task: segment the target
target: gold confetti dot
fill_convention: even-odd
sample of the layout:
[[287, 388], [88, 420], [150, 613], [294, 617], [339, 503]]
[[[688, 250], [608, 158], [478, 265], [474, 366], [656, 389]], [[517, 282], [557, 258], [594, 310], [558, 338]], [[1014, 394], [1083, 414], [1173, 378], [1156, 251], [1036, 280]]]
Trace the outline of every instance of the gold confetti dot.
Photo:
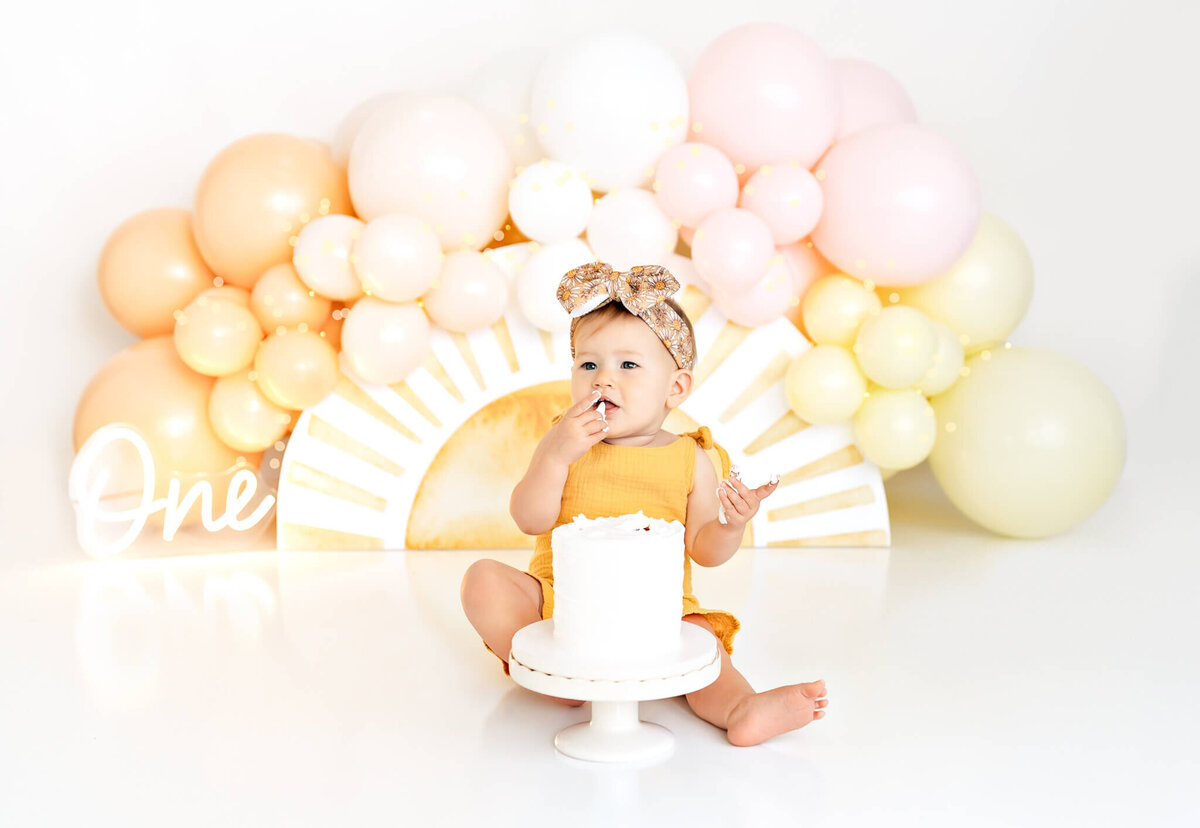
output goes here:
[[258, 378], [257, 371], [252, 370], [247, 373], [247, 379], [252, 382], [257, 382]]
[[546, 107], [549, 109], [554, 109], [556, 106], [556, 101], [550, 97], [546, 102]]
[[791, 169], [799, 169], [800, 167], [799, 161], [794, 159], [788, 162]]
[[465, 200], [467, 197], [467, 191], [460, 189], [457, 194], [458, 200]]
[[698, 145], [692, 145], [689, 149], [689, 154], [694, 157], [700, 156], [701, 151], [701, 147]]
[[988, 350], [984, 350], [980, 355], [982, 360], [987, 361], [991, 360], [991, 352]]
[[307, 332], [309, 328], [306, 322], [300, 322], [297, 327], [299, 332]]
[[891, 292], [889, 295], [889, 301], [894, 304], [899, 303], [900, 299], [898, 292]]
[[433, 200], [433, 195], [431, 191], [426, 191], [423, 195], [423, 200], [428, 202]]
[[1004, 347], [1007, 351], [1007, 349], [1011, 349], [1013, 347], [1011, 342], [1007, 341], [1004, 343]]
[[493, 239], [496, 241], [501, 241], [505, 238], [505, 234], [501, 231], [498, 230], [493, 233]]
[[[855, 260], [855, 267], [859, 269], [865, 268], [866, 263], [865, 260], [860, 258]], [[870, 282], [870, 287], [867, 289], [874, 290], [874, 284]]]
[[299, 220], [302, 224], [306, 224], [310, 221], [310, 216], [307, 212], [299, 214]]
[[523, 134], [519, 134], [514, 137], [514, 143], [518, 146], [523, 146], [525, 143], [525, 138]]
[[245, 457], [239, 455], [236, 459], [235, 464], [238, 468], [242, 468], [246, 466], [247, 462]]
[[287, 445], [282, 441], [276, 441], [274, 445], [275, 450], [279, 451], [283, 451]]
[[970, 336], [964, 333], [959, 335], [959, 340], [961, 345], [965, 346], [969, 345], [970, 341]]
[[293, 247], [297, 244], [298, 239], [298, 235], [291, 235], [288, 240], [288, 244]]
[[280, 336], [283, 336], [286, 332], [286, 326], [280, 325], [275, 329], [275, 333]]
[[735, 173], [740, 176], [740, 175], [744, 174], [746, 170], [746, 165], [739, 163], [735, 165]]
[[[876, 284], [872, 281], [874, 280], [866, 279], [863, 282], [864, 289], [868, 291], [874, 291]], [[862, 260], [858, 260], [859, 267], [861, 266]]]
[[748, 195], [752, 195], [754, 192], [754, 186], [751, 184], [747, 184], [743, 189], [743, 194]]
[[826, 174], [823, 168], [819, 168], [814, 172], [814, 176], [817, 180], [822, 181], [826, 179]]
[[770, 165], [763, 164], [759, 169], [759, 173], [765, 176], [772, 174], [772, 169]]
[[801, 207], [801, 199], [797, 196], [791, 196], [788, 200], [788, 205], [793, 208]]
[[539, 135], [544, 135], [548, 132], [548, 128], [546, 124], [541, 124], [537, 126], [537, 131]]
[[333, 242], [329, 239], [325, 239], [322, 244], [322, 253], [325, 255], [331, 255], [333, 248]]
[[945, 430], [948, 432], [955, 432], [957, 427], [955, 422], [949, 422], [945, 424]]
[[575, 128], [574, 122], [567, 121], [565, 125], [565, 130], [568, 132], [573, 132]]
[[216, 276], [213, 280], [213, 285], [216, 287], [220, 287], [224, 285], [224, 280], [221, 276]]
[[651, 131], [657, 131], [659, 128], [659, 121], [652, 121], [649, 126]]
[[971, 369], [967, 366], [964, 366], [960, 371], [960, 375], [963, 377], [967, 377], [971, 373]]
[[528, 113], [520, 113], [518, 116], [518, 123], [523, 124], [527, 123], [529, 119]]
[[280, 468], [280, 462], [278, 458], [272, 458], [268, 461], [269, 467], [273, 470]]
[[703, 127], [702, 123], [698, 122], [694, 122], [691, 127], [692, 132], [699, 134], [702, 131]]

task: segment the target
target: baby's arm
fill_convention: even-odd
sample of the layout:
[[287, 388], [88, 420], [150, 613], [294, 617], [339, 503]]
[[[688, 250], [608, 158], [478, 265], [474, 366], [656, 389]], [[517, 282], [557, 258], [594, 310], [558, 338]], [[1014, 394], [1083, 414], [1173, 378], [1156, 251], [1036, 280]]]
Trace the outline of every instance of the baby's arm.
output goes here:
[[520, 530], [526, 534], [537, 535], [552, 529], [560, 513], [562, 494], [567, 478], [569, 465], [580, 457], [593, 445], [603, 439], [607, 427], [600, 416], [590, 409], [599, 392], [577, 402], [540, 441], [524, 476], [514, 489], [510, 499], [510, 513]]
[[[740, 546], [744, 533], [745, 526], [757, 511], [759, 502], [775, 490], [777, 481], [750, 490], [733, 474], [728, 482], [719, 484], [708, 456], [698, 446], [692, 490], [689, 495], [686, 519], [685, 541], [690, 557], [699, 565], [709, 567], [717, 566], [729, 560]], [[727, 523], [722, 524], [718, 518], [719, 499], [717, 491], [719, 485], [725, 490]]]

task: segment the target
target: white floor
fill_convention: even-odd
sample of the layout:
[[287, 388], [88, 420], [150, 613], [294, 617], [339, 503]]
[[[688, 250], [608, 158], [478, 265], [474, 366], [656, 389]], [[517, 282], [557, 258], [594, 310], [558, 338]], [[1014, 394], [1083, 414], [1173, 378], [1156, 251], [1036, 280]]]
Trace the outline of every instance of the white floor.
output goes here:
[[68, 547], [49, 565], [21, 564], [0, 572], [0, 825], [526, 825], [536, 822], [600, 825], [1193, 825], [1199, 823], [1200, 625], [1194, 491], [1144, 466], [1130, 469], [1106, 508], [1072, 533], [1040, 542], [1005, 541], [978, 530], [954, 513], [922, 468], [893, 479], [894, 545], [890, 550], [743, 549], [726, 567], [698, 572], [697, 588], [705, 603], [731, 608], [744, 620], [734, 660], [758, 688], [823, 677], [830, 690], [829, 718], [756, 748], [735, 749], [677, 699], [643, 703], [642, 717], [667, 726], [677, 737], [674, 757], [644, 770], [588, 765], [556, 756], [552, 736], [589, 710], [562, 708], [511, 684], [474, 635], [458, 607], [457, 585], [468, 563], [485, 555], [523, 566], [526, 552], [256, 553], [113, 563], [86, 563]]

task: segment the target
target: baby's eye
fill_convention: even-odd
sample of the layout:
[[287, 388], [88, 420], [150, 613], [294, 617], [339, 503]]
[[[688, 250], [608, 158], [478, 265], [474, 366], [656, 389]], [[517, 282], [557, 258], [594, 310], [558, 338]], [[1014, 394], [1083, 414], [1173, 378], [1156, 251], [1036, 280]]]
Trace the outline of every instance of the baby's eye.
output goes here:
[[585, 370], [591, 370], [595, 367], [595, 363], [590, 361], [585, 361], [579, 366]]
[[636, 368], [637, 364], [631, 361], [626, 361], [622, 362], [622, 367], [630, 366]]

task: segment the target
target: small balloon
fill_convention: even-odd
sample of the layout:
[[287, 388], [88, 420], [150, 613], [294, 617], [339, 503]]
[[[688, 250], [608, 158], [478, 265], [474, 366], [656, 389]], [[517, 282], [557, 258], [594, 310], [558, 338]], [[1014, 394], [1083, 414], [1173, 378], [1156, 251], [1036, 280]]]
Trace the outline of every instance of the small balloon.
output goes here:
[[437, 283], [423, 298], [426, 313], [435, 324], [452, 331], [466, 332], [493, 325], [504, 312], [508, 299], [508, 280], [497, 264], [481, 253], [473, 251], [460, 251], [447, 254]]
[[852, 347], [864, 320], [880, 311], [882, 307], [879, 297], [858, 280], [839, 274], [824, 277], [813, 283], [804, 297], [802, 307], [804, 326], [810, 338], [816, 343], [838, 345], [848, 348]]
[[292, 263], [301, 281], [317, 294], [332, 299], [350, 301], [362, 295], [363, 289], [350, 252], [366, 226], [362, 220], [346, 215], [329, 215], [312, 220], [302, 229], [297, 238]]
[[517, 278], [517, 297], [520, 308], [531, 324], [543, 330], [551, 332], [564, 332], [570, 329], [570, 317], [556, 298], [557, 289], [562, 276], [570, 270], [583, 264], [597, 261], [596, 257], [588, 246], [577, 238], [563, 242], [542, 246], [531, 255], [520, 271]]
[[282, 408], [299, 410], [312, 407], [326, 397], [336, 386], [338, 375], [337, 354], [328, 342], [316, 332], [285, 329], [268, 336], [259, 347], [254, 363], [254, 370], [258, 387], [269, 401]]
[[277, 406], [264, 396], [248, 371], [217, 378], [212, 388], [208, 403], [208, 415], [213, 428], [222, 442], [234, 449], [249, 452], [265, 451], [285, 435], [292, 419], [289, 412]]
[[329, 317], [332, 305], [329, 299], [316, 293], [303, 283], [292, 264], [284, 263], [269, 268], [256, 282], [249, 298], [251, 308], [262, 327], [269, 331], [281, 326], [294, 327], [304, 324], [311, 329], [320, 329]]
[[430, 351], [431, 326], [425, 312], [415, 303], [391, 303], [371, 297], [363, 297], [351, 308], [342, 330], [342, 356], [355, 375], [369, 383], [389, 384], [401, 381], [426, 361]]
[[809, 170], [794, 161], [778, 164], [764, 164], [750, 177], [742, 190], [738, 206], [757, 214], [770, 228], [776, 246], [794, 243], [807, 236], [817, 224], [823, 209], [824, 197], [818, 181]]
[[689, 142], [669, 148], [658, 161], [652, 189], [664, 213], [674, 221], [694, 229], [710, 214], [718, 209], [736, 207], [738, 199], [739, 184], [733, 163], [717, 148], [698, 142]]
[[733, 322], [750, 328], [764, 325], [783, 316], [795, 291], [790, 266], [782, 254], [777, 254], [768, 261], [768, 267], [763, 277], [747, 290], [728, 292], [715, 288], [713, 298], [720, 311]]
[[675, 250], [678, 234], [672, 221], [661, 209], [653, 194], [646, 190], [631, 188], [608, 193], [596, 203], [587, 226], [587, 239], [598, 260], [608, 263], [618, 270], [626, 270], [636, 265], [659, 264]]
[[937, 432], [937, 422], [933, 409], [920, 391], [913, 389], [890, 390], [876, 386], [872, 388], [854, 417], [853, 426], [856, 443], [866, 458], [882, 468], [901, 470], [913, 467], [927, 458], [933, 447]]
[[867, 317], [859, 328], [853, 349], [864, 374], [874, 382], [888, 388], [900, 389], [917, 385], [932, 367], [938, 341], [936, 333], [929, 319], [919, 311], [903, 306], [889, 306]]
[[958, 336], [947, 326], [939, 322], [931, 321], [937, 337], [937, 344], [931, 367], [917, 386], [925, 396], [930, 397], [940, 394], [948, 389], [959, 379], [964, 363], [964, 351]]
[[396, 213], [377, 217], [368, 222], [354, 245], [355, 268], [364, 290], [373, 296], [392, 302], [412, 302], [431, 288], [443, 263], [443, 253], [437, 235], [427, 221], [409, 215]]
[[523, 169], [512, 182], [508, 196], [509, 211], [514, 222], [527, 237], [542, 243], [552, 243], [578, 237], [587, 227], [593, 211], [593, 194], [586, 180], [578, 170], [560, 162], [544, 159]]
[[238, 302], [201, 294], [178, 314], [173, 337], [179, 356], [193, 370], [208, 376], [222, 376], [243, 370], [251, 364], [264, 333], [251, 310]]
[[748, 289], [762, 278], [767, 269], [769, 259], [776, 253], [770, 229], [764, 221], [752, 212], [738, 208], [723, 208], [712, 213], [696, 228], [691, 247], [691, 256], [699, 274], [717, 291], [733, 292]]
[[853, 356], [844, 348], [834, 345], [817, 345], [803, 353], [791, 363], [785, 376], [785, 390], [790, 407], [801, 419], [811, 424], [830, 424], [844, 421], [853, 416], [863, 402], [867, 384]]

